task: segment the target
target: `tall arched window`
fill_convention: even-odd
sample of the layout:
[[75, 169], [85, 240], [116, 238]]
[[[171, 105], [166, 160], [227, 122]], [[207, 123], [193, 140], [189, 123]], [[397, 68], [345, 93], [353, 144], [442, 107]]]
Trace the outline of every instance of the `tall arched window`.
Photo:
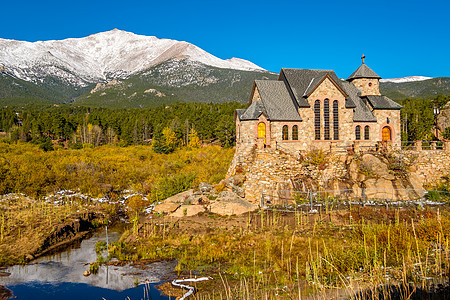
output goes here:
[[292, 140], [298, 140], [298, 126], [296, 125], [295, 124], [292, 128]]
[[326, 99], [324, 101], [324, 139], [326, 140], [330, 140], [330, 116], [329, 101], [330, 100]]
[[334, 136], [334, 140], [339, 140], [339, 118], [338, 105], [338, 101], [336, 100], [334, 101], [333, 102], [333, 126]]
[[356, 140], [360, 140], [361, 138], [361, 128], [358, 124], [355, 129], [355, 138]]
[[319, 100], [316, 100], [314, 106], [314, 111], [315, 119], [314, 123], [315, 127], [315, 140], [320, 140], [320, 102]]
[[285, 124], [282, 128], [282, 140], [288, 140], [288, 126], [286, 125]]
[[258, 138], [262, 138], [264, 143], [266, 143], [266, 127], [265, 123], [261, 122], [258, 125]]
[[369, 131], [370, 129], [368, 125], [367, 124], [364, 128], [364, 138], [365, 140], [369, 140], [370, 138]]

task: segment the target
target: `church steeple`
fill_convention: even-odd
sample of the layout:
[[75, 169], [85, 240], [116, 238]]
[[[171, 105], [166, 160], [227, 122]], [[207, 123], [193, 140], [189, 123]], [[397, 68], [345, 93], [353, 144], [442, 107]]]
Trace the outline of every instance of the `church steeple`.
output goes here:
[[381, 77], [377, 74], [365, 64], [365, 55], [363, 54], [361, 58], [362, 62], [361, 66], [348, 77], [346, 80], [354, 84], [357, 88], [361, 90], [361, 96], [370, 95], [380, 95], [379, 88], [379, 80]]

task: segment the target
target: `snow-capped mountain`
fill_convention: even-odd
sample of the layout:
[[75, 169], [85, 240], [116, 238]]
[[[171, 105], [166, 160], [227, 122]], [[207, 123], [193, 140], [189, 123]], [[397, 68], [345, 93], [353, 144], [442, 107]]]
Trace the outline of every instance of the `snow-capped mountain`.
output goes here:
[[91, 83], [109, 81], [113, 79], [122, 79], [166, 61], [176, 59], [187, 59], [193, 62], [220, 68], [249, 71], [266, 71], [260, 67], [246, 60], [235, 58], [224, 60], [214, 56], [194, 45], [186, 42], [140, 35], [115, 29], [110, 31], [91, 35], [83, 38], [72, 38], [63, 40], [30, 42], [0, 39], [0, 66], [4, 72], [20, 79], [37, 83], [41, 82], [48, 76], [57, 78], [73, 86], [85, 86]]
[[381, 79], [380, 82], [385, 82], [400, 83], [413, 82], [422, 81], [430, 79], [432, 79], [432, 77], [418, 76], [410, 76], [408, 77], [399, 78], [385, 79]]

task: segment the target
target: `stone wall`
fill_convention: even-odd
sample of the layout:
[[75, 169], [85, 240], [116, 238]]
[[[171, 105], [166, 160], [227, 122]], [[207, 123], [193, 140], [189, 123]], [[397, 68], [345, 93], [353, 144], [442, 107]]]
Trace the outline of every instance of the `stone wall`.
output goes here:
[[[261, 201], [261, 194], [270, 194], [270, 199], [288, 198], [294, 190], [314, 191], [321, 190], [340, 190], [351, 189], [354, 197], [362, 197], [363, 193], [370, 198], [397, 200], [405, 200], [419, 197], [420, 189], [434, 186], [450, 174], [450, 147], [446, 147], [447, 150], [397, 151], [382, 153], [373, 151], [356, 153], [351, 155], [340, 153], [324, 153], [322, 162], [312, 161], [313, 153], [307, 152], [300, 156], [293, 155], [281, 149], [267, 148], [258, 149], [254, 147], [245, 154], [238, 150], [228, 173], [228, 177], [237, 173], [244, 174], [246, 178], [243, 187], [246, 199], [258, 205]], [[235, 157], [241, 157], [240, 161]]]
[[351, 83], [355, 85], [357, 88], [361, 90], [361, 96], [372, 95], [381, 95], [379, 91], [379, 80], [374, 78], [359, 78], [351, 81]]
[[400, 110], [374, 110], [373, 113], [376, 118], [377, 118], [378, 122], [374, 124], [373, 129], [374, 127], [375, 139], [381, 142], [382, 138], [382, 128], [387, 126], [391, 129], [391, 133], [392, 143], [395, 148], [399, 148], [401, 144], [401, 130], [400, 123], [401, 125], [400, 114]]
[[405, 158], [412, 162], [410, 168], [409, 166], [409, 171], [415, 174], [422, 185], [427, 186], [432, 186], [443, 179], [442, 177], [450, 175], [450, 149], [447, 148], [446, 150], [433, 150], [411, 151], [403, 151]]

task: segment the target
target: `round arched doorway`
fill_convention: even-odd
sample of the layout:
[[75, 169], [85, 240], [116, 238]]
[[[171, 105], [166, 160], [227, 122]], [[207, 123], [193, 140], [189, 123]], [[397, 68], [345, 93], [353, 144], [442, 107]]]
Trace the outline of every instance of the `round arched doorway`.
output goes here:
[[386, 126], [382, 128], [382, 141], [390, 141], [392, 140], [391, 131], [390, 127]]

